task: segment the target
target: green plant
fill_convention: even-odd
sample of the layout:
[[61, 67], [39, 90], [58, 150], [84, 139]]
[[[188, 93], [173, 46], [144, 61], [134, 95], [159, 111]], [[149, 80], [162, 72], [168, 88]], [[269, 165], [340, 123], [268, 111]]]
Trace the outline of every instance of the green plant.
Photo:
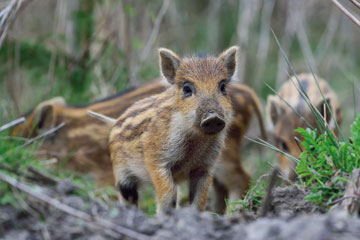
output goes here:
[[352, 172], [352, 170], [360, 167], [360, 114], [352, 125], [351, 128], [351, 135], [350, 140], [346, 142], [340, 141], [336, 144], [333, 144], [334, 135], [330, 132], [326, 132], [319, 134], [317, 130], [303, 129], [299, 129], [295, 130], [305, 139], [301, 143], [303, 151], [300, 155], [300, 161], [297, 166], [296, 171], [299, 177], [303, 180], [303, 184], [307, 187], [311, 187], [312, 193], [306, 197], [307, 200], [319, 204], [329, 204], [336, 199], [342, 196], [346, 181], [346, 176]]
[[[34, 145], [29, 148], [22, 148], [21, 146], [25, 140], [21, 138], [9, 138], [6, 133], [0, 133], [0, 171], [4, 172], [10, 175], [15, 174], [23, 170], [28, 166], [38, 166], [38, 162], [35, 161], [32, 154], [33, 150], [36, 146]], [[12, 204], [13, 206], [18, 207], [17, 201], [15, 196], [12, 190], [6, 183], [0, 182], [0, 205]]]
[[250, 187], [243, 199], [240, 199], [236, 201], [232, 202], [227, 201], [227, 205], [230, 213], [232, 213], [238, 211], [251, 211], [256, 212], [261, 205], [267, 186], [267, 181], [263, 178], [269, 176], [267, 175], [263, 175], [256, 181], [252, 181], [250, 185]]

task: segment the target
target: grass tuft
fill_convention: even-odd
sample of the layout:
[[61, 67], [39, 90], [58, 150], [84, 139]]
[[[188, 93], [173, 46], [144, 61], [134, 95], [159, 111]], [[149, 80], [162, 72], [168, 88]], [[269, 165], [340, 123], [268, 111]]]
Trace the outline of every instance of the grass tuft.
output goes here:
[[300, 156], [300, 161], [296, 169], [297, 174], [300, 178], [305, 179], [304, 184], [307, 187], [311, 187], [313, 193], [306, 197], [309, 201], [319, 204], [329, 205], [336, 199], [342, 196], [344, 188], [348, 175], [355, 169], [360, 168], [360, 114], [352, 125], [351, 128], [351, 137], [347, 142], [339, 141], [336, 147], [331, 143], [333, 136], [329, 136], [328, 133], [319, 134], [316, 130], [305, 130], [300, 128], [296, 130], [304, 139], [301, 144], [303, 148], [303, 151]]

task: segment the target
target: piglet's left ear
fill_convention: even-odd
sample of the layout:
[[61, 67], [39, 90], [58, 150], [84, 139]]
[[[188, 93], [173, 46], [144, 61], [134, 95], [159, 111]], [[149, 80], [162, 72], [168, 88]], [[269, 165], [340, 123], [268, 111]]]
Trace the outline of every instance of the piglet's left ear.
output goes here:
[[160, 62], [160, 69], [162, 74], [167, 80], [170, 84], [174, 84], [175, 82], [175, 78], [177, 70], [180, 65], [181, 60], [180, 59], [175, 53], [168, 49], [164, 48], [160, 48], [159, 50]]
[[220, 54], [218, 58], [223, 61], [224, 61], [226, 67], [229, 75], [232, 76], [234, 75], [237, 65], [237, 56], [239, 48], [238, 46], [233, 46], [231, 47]]

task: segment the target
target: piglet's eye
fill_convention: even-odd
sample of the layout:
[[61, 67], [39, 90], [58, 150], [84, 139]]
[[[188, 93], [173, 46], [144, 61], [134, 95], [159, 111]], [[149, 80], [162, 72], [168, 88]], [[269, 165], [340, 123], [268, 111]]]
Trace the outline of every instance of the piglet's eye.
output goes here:
[[227, 94], [226, 89], [226, 79], [222, 80], [219, 84], [219, 91], [225, 96]]
[[183, 86], [183, 93], [184, 97], [190, 97], [193, 93], [192, 85], [188, 82], [185, 82]]
[[279, 143], [281, 149], [285, 152], [289, 152], [289, 149], [286, 143], [284, 142], [286, 141], [280, 140]]

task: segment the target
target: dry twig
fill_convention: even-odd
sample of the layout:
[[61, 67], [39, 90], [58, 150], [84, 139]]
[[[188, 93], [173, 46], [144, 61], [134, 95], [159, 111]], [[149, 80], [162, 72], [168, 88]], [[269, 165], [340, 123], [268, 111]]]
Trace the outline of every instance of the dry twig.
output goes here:
[[62, 203], [56, 199], [49, 196], [43, 193], [33, 190], [28, 186], [20, 182], [15, 179], [9, 177], [4, 174], [0, 173], [0, 180], [23, 192], [24, 192], [33, 197], [71, 216], [78, 218], [102, 229], [109, 230], [123, 236], [126, 236], [133, 239], [140, 240], [146, 240], [150, 239], [150, 237], [119, 225], [105, 219], [95, 216], [93, 216], [85, 212], [78, 210], [67, 205]]
[[19, 118], [4, 125], [0, 127], [0, 132], [5, 131], [7, 129], [17, 125], [24, 122], [26, 120], [24, 119], [26, 118], [23, 117]]
[[351, 13], [340, 3], [336, 0], [332, 0], [332, 1], [336, 6], [337, 7], [347, 16], [358, 26], [360, 27], [360, 20], [358, 19]]
[[54, 133], [60, 129], [66, 124], [62, 123], [57, 126], [37, 136], [28, 140], [27, 142], [20, 146], [20, 147], [24, 147], [29, 145], [38, 140], [48, 136]]

